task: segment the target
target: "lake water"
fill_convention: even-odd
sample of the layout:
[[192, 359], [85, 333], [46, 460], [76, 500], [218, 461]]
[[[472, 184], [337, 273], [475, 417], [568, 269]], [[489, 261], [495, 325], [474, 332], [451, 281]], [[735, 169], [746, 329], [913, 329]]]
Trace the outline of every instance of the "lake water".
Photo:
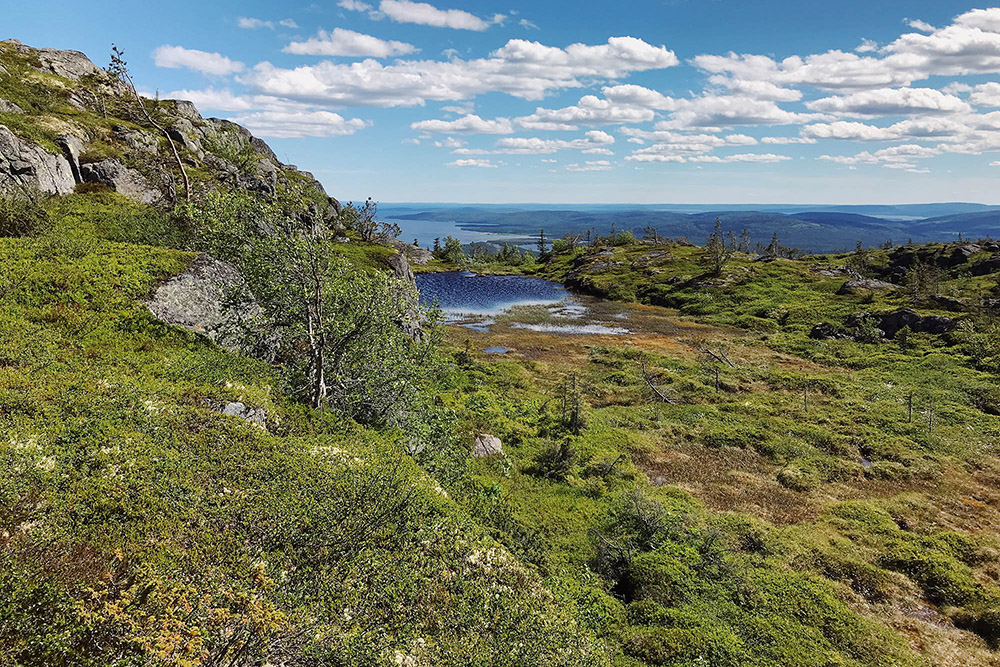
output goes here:
[[386, 221], [398, 224], [401, 230], [400, 239], [409, 243], [417, 240], [419, 246], [428, 249], [432, 248], [434, 239], [439, 238], [443, 244], [445, 237], [451, 236], [466, 244], [473, 242], [484, 242], [501, 243], [505, 241], [517, 245], [526, 247], [532, 244], [533, 240], [522, 235], [501, 234], [462, 228], [452, 221], [406, 220], [386, 218]]

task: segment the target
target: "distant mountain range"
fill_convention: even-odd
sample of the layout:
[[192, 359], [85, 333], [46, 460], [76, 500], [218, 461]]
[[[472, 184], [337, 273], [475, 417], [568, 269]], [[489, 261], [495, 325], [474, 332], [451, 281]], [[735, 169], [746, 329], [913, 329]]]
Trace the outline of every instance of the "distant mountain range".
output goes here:
[[973, 203], [935, 203], [929, 204], [816, 206], [786, 205], [721, 206], [699, 205], [576, 205], [572, 207], [543, 205], [491, 205], [407, 204], [381, 204], [381, 215], [397, 220], [454, 222], [461, 229], [510, 235], [535, 236], [542, 227], [550, 239], [591, 229], [604, 236], [612, 230], [630, 230], [640, 238], [647, 227], [655, 228], [658, 234], [675, 238], [683, 237], [700, 244], [713, 229], [717, 218], [721, 220], [725, 229], [739, 233], [746, 227], [754, 241], [767, 243], [776, 233], [782, 245], [813, 252], [836, 252], [852, 249], [859, 240], [866, 246], [891, 241], [896, 243], [913, 242], [952, 241], [960, 238], [1000, 237], [1000, 207]]

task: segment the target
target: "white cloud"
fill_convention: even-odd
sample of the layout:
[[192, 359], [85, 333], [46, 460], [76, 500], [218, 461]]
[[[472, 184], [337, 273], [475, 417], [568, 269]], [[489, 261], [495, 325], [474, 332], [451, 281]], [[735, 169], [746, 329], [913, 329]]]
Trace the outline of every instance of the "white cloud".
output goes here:
[[472, 114], [476, 106], [472, 101], [459, 105], [442, 106], [442, 110], [446, 112], [462, 115]]
[[576, 105], [559, 109], [536, 108], [533, 114], [515, 119], [520, 126], [530, 129], [543, 130], [575, 130], [580, 125], [593, 126], [597, 125], [638, 123], [652, 120], [655, 114], [652, 110], [631, 106], [618, 105], [608, 100], [589, 95], [581, 98]]
[[342, 8], [352, 11], [361, 12], [371, 12], [375, 9], [372, 5], [358, 0], [338, 0], [337, 5]]
[[260, 63], [240, 79], [261, 93], [324, 104], [391, 107], [421, 105], [428, 101], [459, 101], [487, 92], [502, 92], [528, 100], [536, 100], [553, 90], [582, 87], [596, 79], [614, 79], [632, 72], [670, 67], [677, 63], [676, 55], [662, 46], [657, 47], [632, 37], [612, 37], [603, 45], [574, 44], [562, 49], [524, 40], [511, 40], [487, 58], [465, 61], [457, 59], [449, 61], [402, 61], [386, 66], [373, 59], [347, 64], [341, 64], [328, 61], [292, 69], [279, 68], [267, 62]]
[[598, 160], [594, 161], [588, 161], [581, 164], [577, 163], [567, 164], [565, 168], [569, 171], [583, 172], [590, 171], [606, 171], [611, 169], [612, 167], [610, 162], [606, 160]]
[[977, 106], [1000, 107], [1000, 83], [994, 82], [987, 83], [978, 85], [972, 88], [969, 98], [970, 103]]
[[602, 91], [607, 100], [616, 104], [656, 110], [670, 110], [675, 108], [676, 102], [673, 98], [666, 96], [659, 92], [640, 86], [632, 84], [604, 87]]
[[457, 149], [466, 145], [466, 141], [453, 137], [447, 137], [441, 141], [434, 141], [434, 147], [453, 149]]
[[436, 119], [413, 122], [410, 127], [415, 130], [427, 132], [459, 134], [510, 134], [514, 131], [512, 122], [507, 118], [499, 118], [491, 120], [486, 120], [474, 114], [470, 114], [450, 121]]
[[910, 168], [914, 167], [912, 160], [932, 157], [940, 153], [938, 149], [912, 144], [906, 144], [878, 150], [873, 153], [864, 151], [851, 156], [843, 156], [821, 155], [817, 159], [846, 165], [867, 164], [904, 165], [903, 167], [895, 166], [891, 168]]
[[759, 143], [775, 145], [802, 144], [814, 144], [818, 142], [815, 138], [807, 137], [783, 137], [772, 136], [768, 137], [762, 137]]
[[283, 19], [277, 22], [269, 21], [248, 17], [239, 17], [237, 21], [238, 28], [247, 29], [274, 29], [276, 25], [293, 29], [299, 28], [297, 24], [293, 19]]
[[917, 30], [925, 32], [933, 32], [936, 28], [934, 26], [924, 21], [917, 19], [906, 21], [907, 25]]
[[497, 168], [497, 165], [486, 159], [458, 159], [445, 164], [446, 166], [455, 167], [466, 167], [489, 168]]
[[522, 18], [518, 22], [520, 26], [526, 29], [531, 30], [536, 30], [540, 29], [538, 25], [531, 21], [527, 19]]
[[782, 87], [768, 81], [746, 80], [729, 77], [722, 75], [714, 75], [708, 80], [711, 84], [725, 87], [731, 92], [755, 99], [779, 102], [792, 102], [800, 100], [803, 95], [801, 91]]
[[336, 27], [331, 33], [320, 29], [315, 36], [301, 42], [292, 42], [282, 50], [283, 52], [301, 55], [369, 57], [381, 58], [412, 53], [419, 49], [405, 42], [383, 40], [373, 36]]
[[952, 113], [970, 111], [969, 105], [958, 97], [930, 88], [893, 88], [862, 91], [843, 96], [828, 97], [806, 103], [806, 107], [814, 111], [829, 112], [847, 115], [868, 116], [880, 116], [937, 113]]
[[758, 125], [778, 125], [799, 124], [810, 121], [827, 119], [826, 115], [791, 112], [781, 108], [773, 101], [756, 99], [740, 95], [728, 96], [705, 95], [700, 97], [676, 100], [676, 109], [671, 114], [670, 120], [657, 123], [657, 129], [703, 129]]
[[853, 50], [858, 53], [865, 53], [870, 52], [877, 51], [879, 47], [877, 42], [871, 39], [863, 38], [861, 44]]
[[163, 45], [154, 50], [153, 55], [154, 63], [160, 67], [177, 69], [185, 68], [216, 76], [225, 76], [245, 70], [244, 63], [232, 60], [218, 53], [213, 53], [170, 45]]
[[408, 0], [382, 0], [379, 6], [379, 11], [395, 22], [478, 31], [484, 31], [489, 27], [490, 23], [468, 12], [456, 9], [441, 10], [427, 3], [415, 2]]
[[327, 111], [262, 111], [243, 114], [232, 118], [231, 120], [246, 127], [257, 136], [280, 138], [325, 137], [348, 135], [352, 134], [371, 125], [369, 121], [357, 118], [346, 119], [338, 114]]
[[818, 123], [805, 126], [801, 132], [802, 136], [817, 139], [837, 139], [863, 141], [891, 141], [908, 139], [949, 138], [961, 137], [969, 131], [969, 126], [965, 123], [950, 118], [931, 117], [908, 119], [886, 127], [881, 127], [859, 122], [847, 121], [837, 121], [830, 123]]
[[496, 143], [495, 149], [491, 152], [513, 154], [549, 154], [564, 150], [580, 150], [586, 152], [597, 152], [606, 154], [606, 147], [614, 143], [614, 137], [602, 131], [594, 130], [586, 132], [583, 138], [571, 140], [544, 139], [536, 137], [515, 137], [499, 139]]

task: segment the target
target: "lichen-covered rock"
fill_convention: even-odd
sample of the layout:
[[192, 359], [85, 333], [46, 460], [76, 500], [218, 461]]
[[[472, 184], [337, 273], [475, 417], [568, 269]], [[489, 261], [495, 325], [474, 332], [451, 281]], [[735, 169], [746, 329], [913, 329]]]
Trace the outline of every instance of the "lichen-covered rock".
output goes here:
[[63, 156], [50, 153], [41, 147], [18, 137], [5, 126], [0, 125], [0, 192], [10, 192], [36, 189], [49, 194], [67, 194], [73, 191], [76, 182], [68, 160]]
[[394, 274], [401, 279], [411, 282], [415, 280], [414, 274], [407, 260], [406, 256], [401, 253], [397, 253], [389, 258], [388, 263]]
[[860, 290], [870, 290], [868, 291], [896, 288], [892, 283], [871, 279], [857, 279], [846, 281], [837, 292], [838, 295], [848, 295]]
[[46, 71], [61, 77], [76, 81], [87, 75], [98, 75], [101, 70], [84, 54], [78, 51], [43, 48], [34, 50]]
[[221, 405], [218, 411], [225, 415], [234, 416], [266, 429], [266, 422], [267, 412], [262, 408], [256, 408], [249, 406], [242, 402], [231, 402]]
[[474, 440], [472, 453], [475, 458], [486, 458], [495, 455], [503, 454], [501, 439], [489, 434], [478, 434]]
[[80, 169], [82, 181], [89, 183], [99, 183], [107, 186], [116, 192], [142, 204], [153, 204], [163, 200], [163, 194], [156, 188], [141, 174], [137, 171], [129, 168], [116, 160], [107, 159], [99, 162], [82, 165]]
[[907, 328], [911, 331], [921, 333], [942, 334], [953, 330], [958, 322], [954, 319], [946, 316], [932, 315], [921, 315], [911, 309], [906, 308], [881, 314], [863, 313], [850, 316], [847, 320], [848, 327], [856, 328], [861, 325], [863, 320], [874, 317], [876, 321], [877, 328], [881, 330], [886, 338], [893, 339], [900, 330]]
[[232, 313], [223, 306], [226, 290], [243, 282], [243, 277], [235, 267], [202, 253], [181, 273], [167, 280], [156, 289], [145, 305], [161, 321], [207, 336], [221, 345], [232, 347], [229, 329], [237, 317], [255, 317], [259, 312], [259, 308], [251, 307], [243, 313]]
[[845, 329], [829, 323], [819, 323], [812, 328], [809, 334], [809, 338], [820, 340], [833, 340], [837, 339], [848, 340], [854, 339], [851, 333]]
[[17, 105], [7, 100], [0, 98], [0, 112], [4, 113], [19, 114], [24, 114], [23, 110]]

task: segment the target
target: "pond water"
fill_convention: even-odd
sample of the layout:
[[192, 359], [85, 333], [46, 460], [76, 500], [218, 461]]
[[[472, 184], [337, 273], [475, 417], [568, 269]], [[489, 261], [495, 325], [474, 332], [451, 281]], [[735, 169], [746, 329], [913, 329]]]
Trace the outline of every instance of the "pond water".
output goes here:
[[[623, 325], [628, 318], [623, 305], [570, 293], [560, 284], [542, 279], [518, 275], [508, 276], [479, 275], [466, 271], [416, 275], [416, 283], [421, 295], [421, 303], [428, 306], [436, 301], [442, 310], [446, 322], [482, 332], [513, 329], [532, 331], [545, 334], [578, 335], [625, 335], [632, 331]], [[487, 350], [492, 353], [506, 353], [509, 349], [501, 346]]]
[[479, 275], [466, 271], [416, 275], [416, 283], [421, 295], [421, 303], [428, 306], [436, 300], [448, 321], [456, 321], [470, 318], [496, 316], [518, 306], [539, 306], [559, 304], [567, 299], [568, 293], [564, 287], [557, 283], [537, 278], [516, 275], [510, 276]]

